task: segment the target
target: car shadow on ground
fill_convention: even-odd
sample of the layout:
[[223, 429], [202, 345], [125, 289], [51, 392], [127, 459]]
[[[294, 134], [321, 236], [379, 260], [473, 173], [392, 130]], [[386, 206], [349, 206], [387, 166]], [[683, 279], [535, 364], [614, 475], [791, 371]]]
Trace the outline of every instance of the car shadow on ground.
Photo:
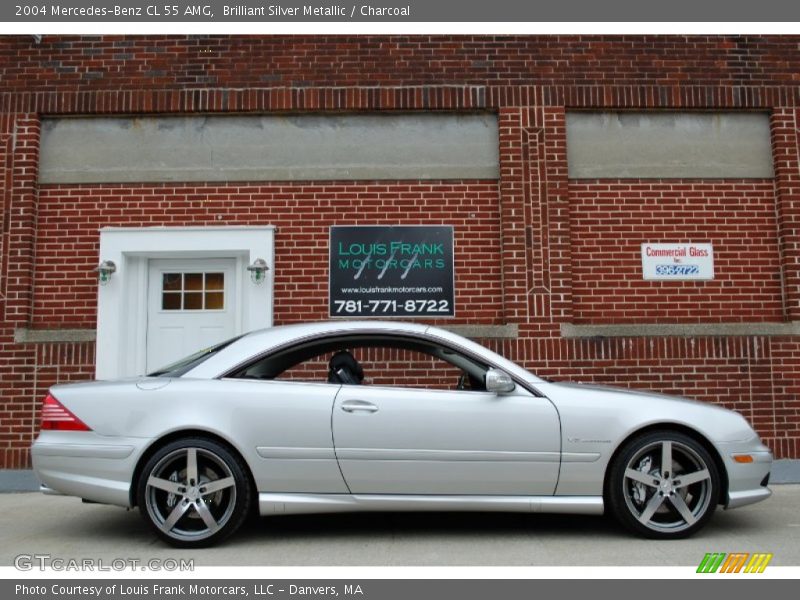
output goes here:
[[520, 533], [561, 534], [578, 533], [583, 536], [595, 534], [612, 535], [621, 534], [613, 520], [605, 517], [578, 515], [537, 515], [506, 513], [459, 512], [455, 513], [420, 512], [369, 512], [365, 513], [353, 513], [259, 517], [251, 519], [237, 537], [256, 539], [261, 536], [306, 538], [318, 536], [330, 537], [371, 536], [383, 537], [401, 533], [405, 536], [425, 536], [436, 535], [457, 536], [462, 535], [472, 537], [477, 534], [496, 535], [511, 535]]
[[[457, 512], [383, 512], [289, 515], [250, 518], [238, 532], [215, 547], [201, 550], [176, 550], [158, 538], [137, 511], [99, 505], [85, 505], [65, 499], [63, 510], [65, 518], [44, 518], [18, 526], [10, 523], [8, 542], [16, 551], [35, 552], [47, 551], [59, 556], [87, 556], [192, 557], [204, 564], [273, 565], [287, 564], [328, 565], [363, 564], [381, 565], [404, 564], [520, 564], [521, 557], [532, 557], [541, 564], [545, 560], [557, 564], [622, 560], [641, 561], [682, 548], [697, 555], [695, 545], [710, 546], [758, 536], [777, 527], [768, 513], [746, 509], [732, 512], [718, 511], [708, 526], [687, 541], [654, 543], [627, 532], [610, 517], [578, 515]], [[9, 564], [9, 554], [3, 553], [3, 562]]]
[[[427, 537], [433, 535], [457, 536], [462, 535], [472, 537], [478, 534], [509, 536], [514, 534], [565, 535], [577, 534], [583, 537], [595, 535], [618, 537], [627, 535], [610, 517], [577, 515], [495, 513], [465, 512], [452, 513], [420, 512], [370, 512], [274, 516], [254, 516], [248, 519], [242, 528], [224, 544], [251, 543], [259, 540], [292, 539], [308, 541], [313, 538], [325, 538], [328, 542], [333, 538], [346, 538], [370, 536], [378, 538], [400, 534], [410, 537]], [[89, 544], [95, 541], [125, 540], [128, 544], [155, 538], [146, 523], [138, 513], [138, 509], [127, 510], [106, 506], [96, 506], [92, 518], [59, 522], [57, 534], [61, 537], [70, 536]]]
[[[618, 540], [622, 538], [641, 539], [625, 530], [610, 516], [462, 512], [452, 513], [420, 512], [370, 512], [366, 513], [314, 514], [260, 517], [252, 516], [234, 536], [225, 541], [225, 545], [249, 544], [265, 541], [287, 540], [302, 541], [346, 539], [369, 537], [379, 539], [401, 535], [407, 538], [436, 536], [472, 538], [477, 535], [513, 537], [518, 535], [543, 537], [579, 537], [583, 540]], [[59, 522], [59, 536], [73, 536], [88, 543], [103, 540], [126, 540], [126, 543], [148, 542], [160, 543], [136, 510], [125, 511], [114, 507], [99, 507], [91, 521]], [[761, 527], [760, 519], [753, 520], [753, 516], [722, 511], [718, 511], [706, 527], [693, 538], [719, 534], [735, 536], [759, 531]]]

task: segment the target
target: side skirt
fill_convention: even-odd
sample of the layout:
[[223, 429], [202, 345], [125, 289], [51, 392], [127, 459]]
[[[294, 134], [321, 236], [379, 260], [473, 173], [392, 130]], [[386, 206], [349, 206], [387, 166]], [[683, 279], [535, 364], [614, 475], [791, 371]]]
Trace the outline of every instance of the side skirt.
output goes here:
[[259, 496], [259, 511], [262, 516], [281, 514], [302, 514], [371, 511], [477, 511], [540, 513], [558, 513], [600, 515], [604, 510], [603, 499], [599, 496], [469, 496], [393, 495], [375, 494], [371, 495], [274, 493], [262, 492]]

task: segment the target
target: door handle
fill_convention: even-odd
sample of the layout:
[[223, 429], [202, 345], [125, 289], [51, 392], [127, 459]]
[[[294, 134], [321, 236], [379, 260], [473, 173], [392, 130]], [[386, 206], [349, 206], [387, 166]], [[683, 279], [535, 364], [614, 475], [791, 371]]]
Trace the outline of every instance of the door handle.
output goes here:
[[346, 400], [341, 405], [341, 409], [346, 412], [364, 412], [373, 413], [379, 410], [378, 406], [370, 402], [359, 400]]

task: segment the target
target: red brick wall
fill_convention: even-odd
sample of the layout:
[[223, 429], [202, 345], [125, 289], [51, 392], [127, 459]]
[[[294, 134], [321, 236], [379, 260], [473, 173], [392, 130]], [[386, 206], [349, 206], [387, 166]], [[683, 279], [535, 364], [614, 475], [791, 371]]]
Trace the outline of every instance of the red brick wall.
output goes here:
[[[683, 394], [741, 410], [780, 457], [800, 457], [800, 337], [652, 337], [563, 339], [560, 326], [566, 323], [800, 321], [800, 154], [798, 150], [800, 36], [465, 36], [79, 37], [45, 36], [39, 45], [29, 36], [4, 36], [0, 46], [0, 467], [26, 467], [40, 400], [51, 383], [91, 377], [94, 369], [94, 343], [17, 343], [13, 337], [19, 328], [94, 328], [99, 228], [105, 226], [276, 224], [275, 318], [278, 323], [326, 317], [327, 227], [333, 224], [454, 224], [455, 228], [458, 323], [518, 325], [518, 339], [486, 341], [488, 345], [546, 377], [585, 380]], [[54, 115], [254, 113], [385, 110], [486, 110], [499, 114], [500, 181], [496, 181], [82, 186], [36, 186], [40, 118]], [[771, 113], [774, 181], [571, 181], [567, 178], [565, 112], [572, 109], [766, 110]], [[717, 280], [704, 283], [643, 283], [637, 271], [641, 241], [713, 241], [717, 256]], [[603, 247], [627, 226], [623, 255], [600, 278], [578, 251]], [[679, 303], [664, 305], [664, 291]]]
[[[778, 244], [774, 186], [772, 180], [706, 181], [672, 180], [647, 181], [627, 180], [570, 181], [570, 219], [574, 323], [648, 323], [663, 322], [686, 323], [783, 321], [780, 253]], [[643, 281], [641, 273], [641, 243], [688, 242], [713, 244], [715, 272], [714, 281]]]
[[716, 86], [795, 84], [800, 65], [797, 36], [768, 37], [754, 36], [473, 36], [458, 38], [449, 35], [417, 36], [243, 36], [232, 39], [226, 36], [69, 37], [45, 35], [39, 45], [29, 36], [0, 38], [0, 78], [7, 89], [41, 91], [87, 89], [189, 88], [298, 86], [437, 85], [441, 83], [507, 85], [627, 85], [702, 86]]
[[33, 300], [32, 323], [35, 327], [94, 327], [96, 316], [96, 266], [99, 249], [99, 228], [107, 226], [277, 225], [275, 252], [275, 323], [284, 323], [326, 319], [328, 315], [328, 238], [330, 225], [443, 224], [454, 225], [457, 322], [499, 323], [502, 318], [498, 189], [496, 181], [446, 182], [430, 181], [417, 183], [309, 183], [212, 185], [43, 186], [39, 192], [38, 229], [35, 266], [38, 276]]
[[0, 467], [24, 466], [29, 463], [29, 447], [37, 426], [37, 414], [32, 402], [37, 383], [35, 349], [14, 343], [14, 332], [17, 327], [25, 325], [30, 311], [32, 272], [31, 268], [34, 249], [37, 166], [40, 124], [34, 114], [0, 115], [0, 166], [2, 170], [0, 181], [0, 198], [2, 202], [2, 239], [0, 257], [0, 349]]

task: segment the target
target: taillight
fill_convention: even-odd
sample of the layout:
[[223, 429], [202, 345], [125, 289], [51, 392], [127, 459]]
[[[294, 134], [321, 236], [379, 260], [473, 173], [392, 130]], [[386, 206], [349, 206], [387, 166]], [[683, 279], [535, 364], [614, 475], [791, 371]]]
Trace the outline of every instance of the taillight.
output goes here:
[[66, 408], [52, 395], [48, 394], [44, 400], [41, 414], [42, 418], [41, 425], [41, 430], [54, 430], [91, 431], [91, 429]]

